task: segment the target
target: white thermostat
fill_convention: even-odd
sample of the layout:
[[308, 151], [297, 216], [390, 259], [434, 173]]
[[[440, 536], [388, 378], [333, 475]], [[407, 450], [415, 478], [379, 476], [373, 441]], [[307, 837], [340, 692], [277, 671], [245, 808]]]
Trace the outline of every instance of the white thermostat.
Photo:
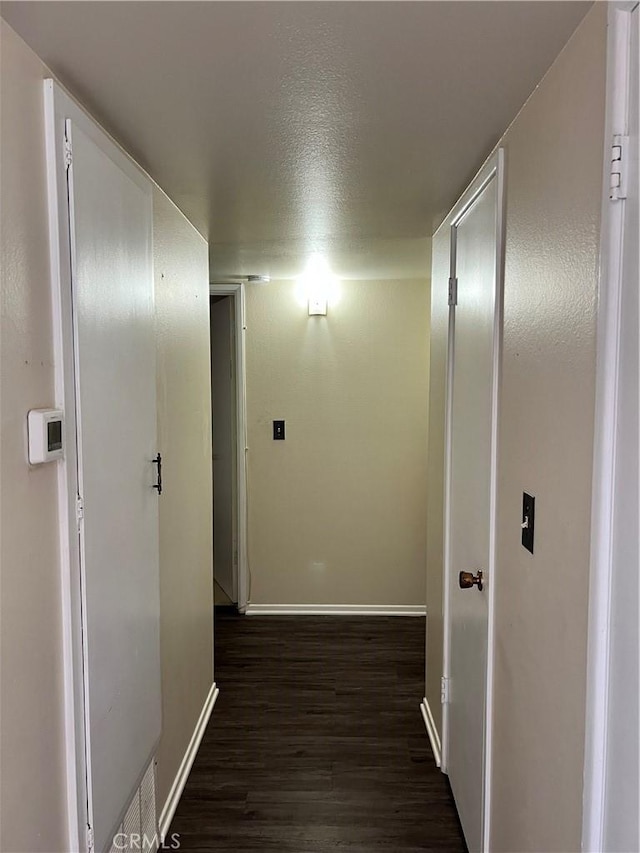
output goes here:
[[34, 464], [40, 464], [56, 460], [63, 457], [64, 422], [63, 411], [55, 409], [35, 409], [28, 412], [28, 435], [29, 463]]

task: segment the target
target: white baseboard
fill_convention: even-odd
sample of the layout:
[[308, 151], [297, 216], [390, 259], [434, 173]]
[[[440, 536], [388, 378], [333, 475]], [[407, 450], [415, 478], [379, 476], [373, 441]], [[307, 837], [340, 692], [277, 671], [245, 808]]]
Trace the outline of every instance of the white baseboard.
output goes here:
[[358, 615], [381, 616], [426, 616], [426, 607], [422, 605], [360, 605], [308, 604], [248, 604], [245, 614], [249, 616], [260, 615], [335, 615], [354, 616]]
[[206, 699], [199, 717], [164, 806], [160, 814], [159, 823], [159, 835], [163, 842], [166, 837], [199, 747], [214, 706], [219, 694], [219, 690], [214, 681]]
[[425, 725], [437, 767], [441, 767], [441, 742], [429, 704], [425, 696], [420, 706], [420, 709]]

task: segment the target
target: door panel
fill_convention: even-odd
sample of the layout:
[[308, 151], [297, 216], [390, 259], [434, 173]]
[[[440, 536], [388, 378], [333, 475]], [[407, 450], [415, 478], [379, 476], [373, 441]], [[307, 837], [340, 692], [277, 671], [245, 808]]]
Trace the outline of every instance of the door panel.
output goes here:
[[[495, 312], [497, 179], [493, 177], [451, 232], [455, 244], [455, 272], [458, 284], [453, 351], [449, 512], [449, 616], [450, 622], [448, 734], [447, 769], [467, 843], [471, 852], [482, 848], [486, 676], [487, 668], [488, 595], [486, 586], [490, 565], [493, 407], [494, 319]], [[483, 572], [484, 587], [461, 589], [458, 582], [459, 571], [477, 572]]]
[[80, 532], [89, 819], [93, 827], [96, 851], [105, 849], [152, 755], [160, 733], [158, 496], [155, 490], [156, 412], [151, 190], [141, 175], [135, 181], [73, 122], [67, 120], [67, 135], [72, 145], [72, 165], [68, 174], [71, 230], [79, 490], [85, 506]]

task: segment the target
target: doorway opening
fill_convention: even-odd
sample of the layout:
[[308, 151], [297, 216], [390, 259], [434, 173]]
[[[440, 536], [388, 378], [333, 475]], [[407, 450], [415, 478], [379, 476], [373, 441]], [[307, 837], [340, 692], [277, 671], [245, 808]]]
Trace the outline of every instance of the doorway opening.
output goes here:
[[242, 284], [210, 284], [211, 380], [212, 401], [213, 515], [211, 522], [213, 526], [214, 602], [216, 607], [233, 608], [244, 614], [248, 601], [246, 483], [246, 440], [244, 345], [244, 292]]

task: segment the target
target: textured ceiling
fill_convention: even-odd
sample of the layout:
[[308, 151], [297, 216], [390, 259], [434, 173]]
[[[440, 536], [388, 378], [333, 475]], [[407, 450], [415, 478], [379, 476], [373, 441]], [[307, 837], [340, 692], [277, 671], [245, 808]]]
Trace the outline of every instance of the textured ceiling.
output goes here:
[[412, 276], [425, 270], [430, 232], [468, 182], [591, 5], [583, 2], [201, 2], [150, 2], [5, 2], [1, 13], [62, 81], [150, 173], [210, 241], [213, 278], [242, 273], [297, 274], [308, 252], [325, 251], [338, 275], [356, 277]]

